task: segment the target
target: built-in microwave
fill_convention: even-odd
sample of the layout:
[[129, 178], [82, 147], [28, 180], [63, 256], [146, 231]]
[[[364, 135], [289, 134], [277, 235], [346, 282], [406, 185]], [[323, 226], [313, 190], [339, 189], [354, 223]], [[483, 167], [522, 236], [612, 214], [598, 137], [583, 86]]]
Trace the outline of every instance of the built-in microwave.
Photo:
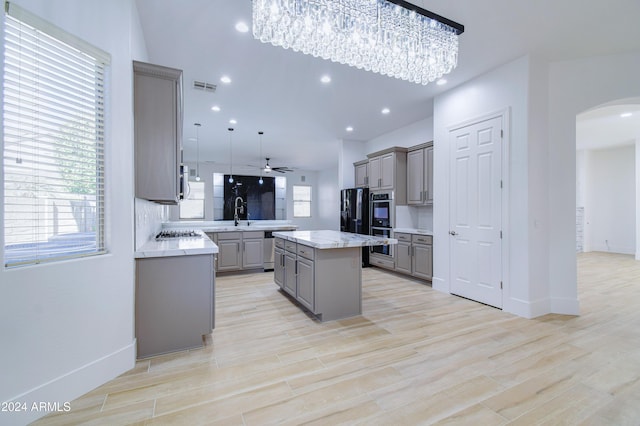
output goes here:
[[[393, 245], [381, 245], [379, 246], [371, 246], [371, 253], [375, 253], [386, 256], [393, 257]], [[371, 227], [371, 235], [386, 238], [392, 238], [392, 228], [385, 228]]]

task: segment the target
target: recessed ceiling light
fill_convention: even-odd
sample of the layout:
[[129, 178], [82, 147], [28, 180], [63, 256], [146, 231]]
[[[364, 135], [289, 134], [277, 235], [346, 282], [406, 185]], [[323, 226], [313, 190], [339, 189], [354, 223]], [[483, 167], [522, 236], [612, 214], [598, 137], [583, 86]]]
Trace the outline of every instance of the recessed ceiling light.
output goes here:
[[353, 132], [354, 128], [352, 126], [348, 126], [347, 128], [346, 126], [346, 131], [349, 132]]
[[388, 108], [383, 108], [381, 112], [382, 114], [386, 114], [385, 115], [390, 113], [390, 109]]
[[328, 75], [323, 75], [320, 80], [322, 83], [327, 84], [331, 82], [331, 77]]
[[215, 112], [217, 112], [221, 111], [221, 108], [219, 106], [215, 105], [211, 107], [211, 110]]
[[248, 26], [245, 22], [241, 21], [237, 23], [236, 22], [235, 28], [238, 32], [245, 33], [249, 31], [249, 27]]
[[231, 124], [237, 124], [237, 120], [233, 119], [230, 119], [229, 122]]
[[633, 114], [630, 112], [625, 112], [627, 113], [622, 113], [620, 116], [620, 117], [625, 118], [631, 117]]
[[447, 80], [443, 78], [441, 79], [440, 79], [435, 83], [438, 85], [443, 85], [447, 83]]
[[223, 75], [220, 79], [221, 82], [225, 84], [227, 84], [231, 83], [231, 78], [229, 76]]

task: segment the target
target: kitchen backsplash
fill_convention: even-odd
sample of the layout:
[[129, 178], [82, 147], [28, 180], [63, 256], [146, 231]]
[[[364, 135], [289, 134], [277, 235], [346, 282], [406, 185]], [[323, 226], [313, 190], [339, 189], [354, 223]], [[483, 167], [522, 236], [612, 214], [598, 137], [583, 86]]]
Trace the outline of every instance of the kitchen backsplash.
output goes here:
[[146, 242], [151, 238], [154, 237], [161, 228], [163, 222], [167, 221], [169, 217], [169, 210], [168, 206], [162, 205], [145, 200], [136, 198], [135, 201], [135, 250], [137, 250]]
[[429, 230], [433, 230], [433, 206], [396, 206], [396, 221], [395, 226], [399, 228], [415, 228]]

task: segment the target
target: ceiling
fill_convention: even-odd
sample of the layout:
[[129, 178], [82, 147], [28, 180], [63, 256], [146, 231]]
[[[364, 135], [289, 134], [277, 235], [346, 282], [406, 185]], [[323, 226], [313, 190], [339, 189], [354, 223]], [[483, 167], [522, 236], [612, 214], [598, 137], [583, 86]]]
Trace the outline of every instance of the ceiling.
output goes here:
[[640, 98], [627, 99], [619, 103], [603, 106], [590, 110], [578, 115], [576, 119], [576, 148], [580, 150], [604, 149], [624, 145], [634, 144], [636, 140], [640, 140]]
[[[365, 141], [433, 115], [433, 97], [474, 77], [526, 54], [532, 54], [551, 61], [640, 50], [640, 0], [482, 0], [414, 0], [410, 2], [465, 25], [465, 31], [460, 37], [459, 66], [447, 77], [447, 85], [419, 85], [383, 76], [265, 44], [253, 39], [251, 32], [241, 33], [233, 28], [241, 19], [251, 26], [251, 0], [136, 0], [150, 62], [184, 70], [184, 148], [186, 160], [196, 160], [195, 123], [201, 123], [198, 133], [199, 160], [228, 165], [232, 154], [234, 165], [258, 164], [261, 158], [258, 131], [263, 131], [262, 157], [271, 157], [271, 166], [287, 166], [307, 170], [321, 170], [336, 166], [338, 143], [344, 139]], [[214, 94], [192, 89], [194, 79], [218, 85]], [[228, 75], [233, 81], [227, 85], [219, 82], [222, 75]], [[320, 76], [331, 75], [331, 84], [320, 83]], [[381, 115], [382, 108], [390, 108], [390, 114]], [[217, 104], [221, 110], [215, 113], [210, 109]], [[235, 129], [230, 142], [229, 126]], [[237, 119], [237, 124], [229, 125], [230, 118]], [[353, 132], [346, 132], [346, 126], [353, 126]]]

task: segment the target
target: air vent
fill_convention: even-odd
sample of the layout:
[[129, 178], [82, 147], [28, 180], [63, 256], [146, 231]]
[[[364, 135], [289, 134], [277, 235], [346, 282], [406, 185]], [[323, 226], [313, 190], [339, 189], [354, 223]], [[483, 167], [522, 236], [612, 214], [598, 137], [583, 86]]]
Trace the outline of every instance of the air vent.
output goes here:
[[218, 87], [214, 84], [200, 81], [193, 80], [193, 88], [197, 90], [201, 90], [212, 93], [216, 91], [216, 87]]

